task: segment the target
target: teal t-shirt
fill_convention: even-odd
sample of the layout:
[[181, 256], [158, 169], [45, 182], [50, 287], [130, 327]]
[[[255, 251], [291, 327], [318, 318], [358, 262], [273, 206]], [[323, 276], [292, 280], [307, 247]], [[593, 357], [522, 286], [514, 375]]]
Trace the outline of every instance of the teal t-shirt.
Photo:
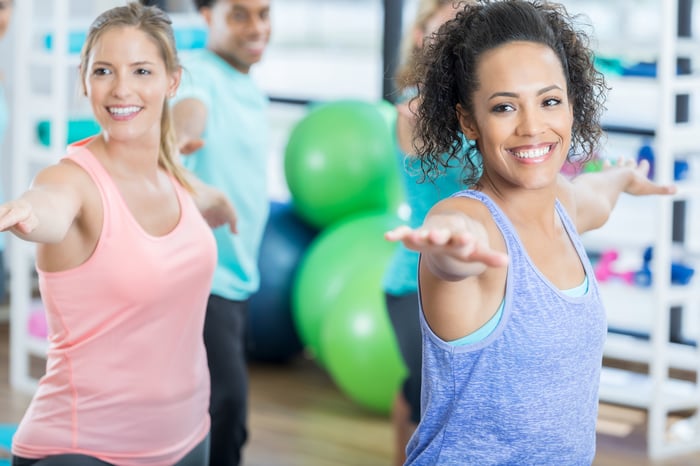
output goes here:
[[226, 194], [236, 209], [238, 234], [231, 234], [227, 227], [221, 227], [214, 230], [218, 251], [218, 261], [213, 280], [212, 294], [234, 300], [245, 300], [258, 289], [260, 280], [257, 262], [260, 244], [269, 212], [269, 203], [267, 187], [268, 123], [267, 111], [270, 101], [248, 74], [240, 73], [212, 51], [204, 49], [190, 52], [183, 56], [183, 72], [181, 84], [175, 101], [187, 98], [196, 98], [203, 102], [208, 111], [203, 148], [193, 154], [183, 157], [183, 164], [203, 181], [220, 189]]

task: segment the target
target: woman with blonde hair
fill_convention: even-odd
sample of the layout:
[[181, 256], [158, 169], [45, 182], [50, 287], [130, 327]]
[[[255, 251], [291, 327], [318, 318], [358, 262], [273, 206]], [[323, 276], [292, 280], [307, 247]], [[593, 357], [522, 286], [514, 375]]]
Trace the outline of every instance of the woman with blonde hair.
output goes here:
[[131, 3], [104, 12], [91, 24], [81, 56], [80, 71], [82, 86], [102, 131], [98, 135], [71, 145], [63, 159], [39, 172], [28, 192], [0, 207], [0, 229], [37, 244], [36, 266], [49, 329], [46, 371], [13, 439], [13, 466], [83, 466], [113, 464], [123, 466], [203, 466], [208, 464], [209, 429], [209, 377], [202, 335], [206, 303], [216, 261], [216, 248], [211, 228], [228, 224], [234, 230], [235, 218], [232, 206], [221, 193], [199, 182], [178, 164], [168, 102], [178, 88], [181, 74], [170, 19], [157, 8]]

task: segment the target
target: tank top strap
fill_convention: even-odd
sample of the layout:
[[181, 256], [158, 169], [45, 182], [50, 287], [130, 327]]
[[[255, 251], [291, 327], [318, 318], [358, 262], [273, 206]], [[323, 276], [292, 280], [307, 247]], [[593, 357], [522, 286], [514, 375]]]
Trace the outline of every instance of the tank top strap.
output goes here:
[[512, 246], [520, 244], [520, 240], [514, 227], [503, 211], [500, 208], [490, 197], [480, 191], [472, 190], [463, 190], [454, 194], [453, 197], [465, 197], [477, 200], [484, 204], [488, 209], [492, 216], [495, 222], [505, 239], [507, 249], [507, 253], [511, 256], [520, 252], [520, 248]]
[[73, 145], [70, 145], [63, 160], [69, 160], [79, 166], [86, 171], [97, 187], [101, 196], [103, 212], [103, 225], [102, 236], [109, 234], [111, 231], [111, 222], [113, 206], [119, 205], [118, 200], [120, 195], [110, 176], [104, 167], [89, 149], [83, 146], [88, 141], [81, 141]]

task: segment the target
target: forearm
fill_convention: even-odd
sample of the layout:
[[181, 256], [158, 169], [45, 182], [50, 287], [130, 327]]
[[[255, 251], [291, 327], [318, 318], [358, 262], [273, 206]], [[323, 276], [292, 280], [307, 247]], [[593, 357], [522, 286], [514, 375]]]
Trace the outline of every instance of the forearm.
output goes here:
[[609, 218], [618, 201], [621, 194], [626, 191], [634, 175], [631, 169], [623, 167], [612, 167], [600, 172], [581, 174], [572, 180], [576, 202], [576, 218], [580, 233], [601, 227]]
[[632, 170], [628, 167], [611, 167], [599, 172], [585, 173], [580, 175], [573, 179], [573, 183], [577, 192], [583, 190], [588, 196], [592, 196], [597, 199], [600, 205], [604, 210], [611, 211], [616, 204], [621, 194], [626, 191], [634, 175]]
[[174, 105], [172, 112], [178, 147], [183, 155], [188, 155], [200, 148], [203, 143], [202, 138], [206, 127], [207, 115], [207, 110], [203, 103], [197, 99], [189, 98], [181, 101]]

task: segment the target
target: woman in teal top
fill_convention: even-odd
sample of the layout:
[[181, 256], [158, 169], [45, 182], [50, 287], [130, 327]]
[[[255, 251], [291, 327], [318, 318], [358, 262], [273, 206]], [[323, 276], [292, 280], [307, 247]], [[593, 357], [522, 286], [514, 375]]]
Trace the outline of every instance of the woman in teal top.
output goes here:
[[[414, 24], [405, 36], [402, 65], [397, 74], [397, 83], [403, 94], [401, 101], [397, 106], [398, 114], [396, 125], [397, 154], [407, 202], [411, 210], [409, 225], [416, 227], [422, 224], [427, 211], [440, 200], [464, 188], [462, 167], [447, 168], [436, 180], [425, 180], [418, 160], [410, 155], [414, 153], [413, 129], [415, 117], [412, 111], [411, 99], [415, 96], [415, 82], [412, 74], [424, 40], [434, 33], [442, 23], [452, 18], [457, 11], [453, 0], [419, 0]], [[392, 421], [396, 439], [394, 464], [403, 465], [405, 458], [405, 448], [420, 419], [421, 357], [421, 333], [419, 321], [417, 287], [418, 254], [399, 245], [385, 274], [383, 284], [388, 312], [408, 374], [392, 408]], [[462, 143], [465, 150], [470, 146], [464, 139]]]
[[[397, 455], [402, 456], [405, 445], [420, 420], [421, 356], [421, 333], [419, 319], [417, 284], [417, 277], [419, 254], [399, 244], [384, 276], [383, 285], [388, 313], [398, 342], [401, 354], [407, 369], [407, 374], [393, 407], [392, 419], [397, 435]], [[421, 225], [429, 209], [440, 200], [462, 189], [461, 177], [462, 169], [458, 167], [449, 169], [441, 176], [434, 181], [422, 180], [422, 175], [416, 171], [417, 159], [407, 155], [400, 148], [396, 151], [402, 167], [403, 183], [407, 202], [411, 210], [408, 224], [415, 228]]]
[[[1, 69], [0, 72], [0, 161], [3, 161], [1, 150], [9, 118], [9, 113], [6, 96], [3, 83]], [[9, 24], [13, 6], [12, 0], [0, 0], [0, 39], [2, 39], [7, 31]], [[4, 302], [6, 289], [5, 284], [5, 266], [4, 261], [5, 237], [5, 233], [0, 233], [0, 302]], [[0, 178], [0, 203], [4, 202], [5, 192]]]

